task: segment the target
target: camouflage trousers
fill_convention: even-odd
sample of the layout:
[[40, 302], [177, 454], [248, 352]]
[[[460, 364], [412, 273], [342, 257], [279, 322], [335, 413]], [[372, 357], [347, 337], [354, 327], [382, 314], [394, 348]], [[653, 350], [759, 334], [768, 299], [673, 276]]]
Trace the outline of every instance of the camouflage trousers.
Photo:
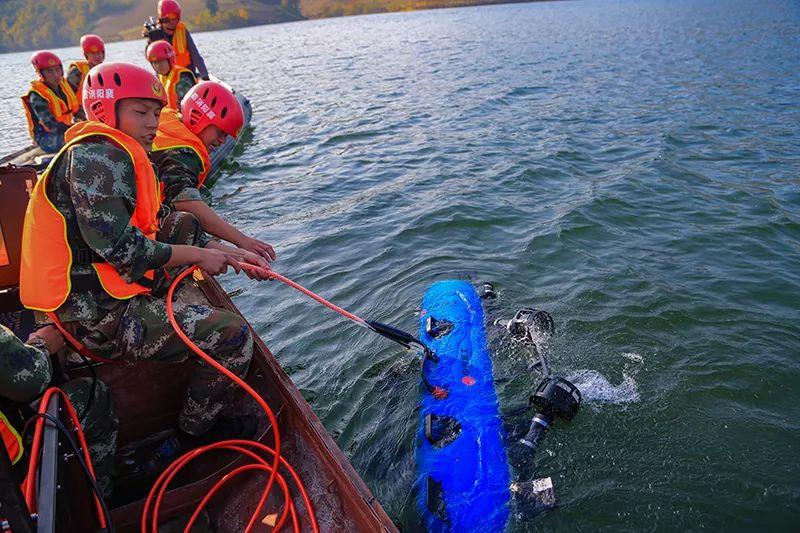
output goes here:
[[60, 387], [67, 395], [79, 417], [85, 412], [85, 416], [80, 420], [86, 438], [98, 485], [104, 496], [109, 497], [112, 491], [112, 477], [117, 438], [118, 420], [114, 412], [112, 398], [106, 385], [100, 379], [95, 382], [94, 396], [87, 413], [86, 408], [92, 393], [92, 378], [76, 378], [63, 383]]
[[[133, 363], [144, 361], [178, 363], [192, 357], [194, 364], [185, 401], [178, 422], [180, 429], [192, 435], [200, 435], [208, 431], [230, 400], [235, 385], [226, 377], [192, 353], [174, 331], [168, 320], [165, 296], [141, 295], [120, 303], [97, 321], [79, 323], [89, 332], [83, 341], [89, 349], [101, 356]], [[240, 377], [246, 375], [253, 352], [253, 340], [248, 326], [240, 316], [209, 305], [194, 305], [177, 301], [172, 304], [176, 320], [188, 337], [215, 360]], [[204, 236], [195, 217], [189, 213], [178, 212], [170, 214], [164, 221], [157, 240], [174, 244], [194, 244]], [[170, 279], [184, 269], [178, 268], [171, 271]], [[162, 282], [162, 291], [169, 282]], [[152, 292], [157, 295], [161, 292], [157, 289]]]
[[65, 142], [64, 132], [62, 131], [47, 132], [43, 131], [35, 131], [34, 136], [34, 142], [44, 151], [48, 153], [56, 153], [64, 146]]

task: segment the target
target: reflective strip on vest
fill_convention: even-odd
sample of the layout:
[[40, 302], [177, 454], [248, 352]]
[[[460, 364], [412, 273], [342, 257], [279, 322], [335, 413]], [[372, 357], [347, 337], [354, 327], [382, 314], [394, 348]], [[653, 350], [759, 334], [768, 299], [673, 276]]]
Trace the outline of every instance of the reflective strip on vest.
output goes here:
[[172, 44], [175, 54], [175, 65], [182, 67], [187, 68], [191, 65], [191, 56], [188, 49], [187, 34], [186, 25], [182, 22], [178, 22], [172, 40]]
[[190, 131], [188, 127], [184, 124], [176, 111], [164, 108], [161, 113], [158, 130], [153, 145], [153, 153], [178, 148], [188, 148], [194, 151], [201, 161], [203, 170], [197, 177], [197, 188], [201, 188], [210, 170], [210, 157], [207, 149], [199, 137]]
[[[43, 82], [39, 80], [32, 81], [30, 90], [26, 95], [22, 97], [23, 105], [25, 109], [29, 132], [31, 139], [34, 139], [34, 131], [35, 127], [34, 118], [30, 109], [29, 98], [31, 93], [36, 93], [47, 101], [51, 112], [56, 120], [68, 126], [72, 125], [73, 115], [79, 111], [80, 107], [80, 103], [79, 99], [67, 81], [62, 78], [59, 85], [68, 101], [64, 102], [58, 95]], [[39, 125], [49, 132], [50, 130], [36, 117]]]
[[181, 73], [185, 72], [190, 74], [194, 80], [195, 85], [197, 80], [192, 72], [185, 68], [175, 65], [166, 76], [159, 74], [159, 78], [165, 88], [167, 97], [167, 107], [176, 110], [180, 109], [180, 101], [177, 92], [177, 87]]
[[[66, 300], [72, 288], [70, 275], [73, 261], [72, 252], [68, 241], [66, 220], [47, 196], [46, 188], [51, 173], [68, 149], [89, 137], [97, 136], [106, 137], [127, 152], [133, 163], [136, 176], [136, 203], [129, 225], [140, 229], [147, 238], [154, 239], [158, 228], [157, 214], [161, 201], [159, 187], [149, 158], [143, 147], [135, 140], [118, 130], [96, 121], [78, 123], [69, 129], [65, 135], [67, 143], [57, 154], [33, 189], [26, 213], [22, 236], [22, 251], [20, 275], [20, 299], [27, 308], [48, 312], [57, 310]], [[125, 281], [109, 263], [92, 263], [102, 287], [111, 296], [118, 299], [126, 299], [149, 291], [141, 285]], [[146, 279], [154, 279], [154, 270], [145, 274]]]
[[16, 430], [10, 423], [4, 414], [0, 411], [0, 433], [7, 452], [12, 464], [13, 464], [19, 461], [23, 454], [23, 447], [22, 440], [19, 434]]

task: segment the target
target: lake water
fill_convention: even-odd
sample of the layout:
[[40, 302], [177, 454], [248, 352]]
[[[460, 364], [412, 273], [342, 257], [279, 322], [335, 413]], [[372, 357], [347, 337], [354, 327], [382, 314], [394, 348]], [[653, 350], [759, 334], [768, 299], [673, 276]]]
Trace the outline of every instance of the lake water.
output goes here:
[[[431, 281], [451, 277], [494, 281], [501, 295], [492, 316], [509, 316], [522, 305], [551, 311], [558, 329], [550, 347], [551, 366], [580, 385], [587, 400], [576, 420], [551, 431], [533, 465], [539, 475], [553, 475], [561, 508], [511, 530], [796, 530], [800, 513], [800, 161], [800, 7], [795, 1], [625, 1], [537, 3], [335, 19], [202, 34], [195, 36], [211, 70], [252, 98], [255, 124], [237, 161], [228, 167], [214, 191], [217, 208], [244, 229], [275, 244], [280, 257], [274, 268], [359, 315], [415, 330], [417, 306]], [[236, 299], [393, 518], [407, 530], [416, 528], [412, 483], [419, 382], [415, 358], [276, 283], [260, 285], [228, 275], [225, 287], [246, 289]], [[18, 96], [31, 76], [27, 53], [0, 56], [1, 153], [27, 144]], [[493, 356], [502, 410], [512, 414], [539, 380], [527, 371], [525, 350], [503, 344]], [[141, 42], [110, 44], [108, 58], [143, 61]]]

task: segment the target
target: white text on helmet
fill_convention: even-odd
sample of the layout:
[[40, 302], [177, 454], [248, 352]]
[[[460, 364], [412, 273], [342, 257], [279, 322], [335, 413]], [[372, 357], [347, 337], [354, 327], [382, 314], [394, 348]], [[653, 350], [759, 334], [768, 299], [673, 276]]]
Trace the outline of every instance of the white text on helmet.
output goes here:
[[197, 93], [192, 93], [190, 96], [192, 100], [196, 102], [201, 111], [204, 112], [209, 119], [213, 120], [216, 116], [215, 112], [209, 107]]
[[88, 98], [93, 99], [114, 99], [114, 90], [110, 88], [106, 89], [92, 89], [87, 89], [88, 94]]

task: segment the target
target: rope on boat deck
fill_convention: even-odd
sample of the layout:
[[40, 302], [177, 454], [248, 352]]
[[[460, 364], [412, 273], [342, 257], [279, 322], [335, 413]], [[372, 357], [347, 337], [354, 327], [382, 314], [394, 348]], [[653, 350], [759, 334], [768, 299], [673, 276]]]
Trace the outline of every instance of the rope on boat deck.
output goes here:
[[[149, 493], [142, 512], [141, 525], [141, 533], [156, 533], [158, 528], [158, 517], [162, 501], [170, 482], [185, 465], [201, 455], [214, 450], [227, 450], [237, 452], [252, 458], [255, 462], [238, 467], [221, 478], [209, 491], [196, 508], [184, 531], [189, 532], [202, 511], [214, 495], [230, 480], [245, 472], [252, 471], [261, 471], [269, 473], [269, 477], [259, 502], [245, 530], [251, 532], [276, 480], [283, 490], [285, 500], [283, 510], [272, 531], [279, 531], [291, 515], [294, 531], [299, 533], [300, 529], [298, 516], [286, 481], [279, 471], [280, 466], [288, 470], [299, 490], [307, 509], [313, 532], [318, 533], [319, 529], [313, 507], [303, 484], [296, 472], [286, 460], [280, 456], [280, 435], [275, 415], [263, 398], [248, 384], [212, 358], [194, 343], [183, 331], [175, 319], [172, 303], [175, 289], [182, 280], [199, 268], [195, 265], [180, 273], [171, 283], [167, 296], [167, 311], [169, 320], [176, 333], [187, 346], [207, 363], [241, 387], [257, 402], [267, 416], [273, 429], [275, 443], [273, 449], [259, 442], [247, 440], [227, 440], [200, 447], [184, 454], [174, 462], [160, 475]], [[256, 452], [260, 451], [272, 457], [271, 463]], [[276, 278], [280, 276], [270, 271], [270, 277]]]

